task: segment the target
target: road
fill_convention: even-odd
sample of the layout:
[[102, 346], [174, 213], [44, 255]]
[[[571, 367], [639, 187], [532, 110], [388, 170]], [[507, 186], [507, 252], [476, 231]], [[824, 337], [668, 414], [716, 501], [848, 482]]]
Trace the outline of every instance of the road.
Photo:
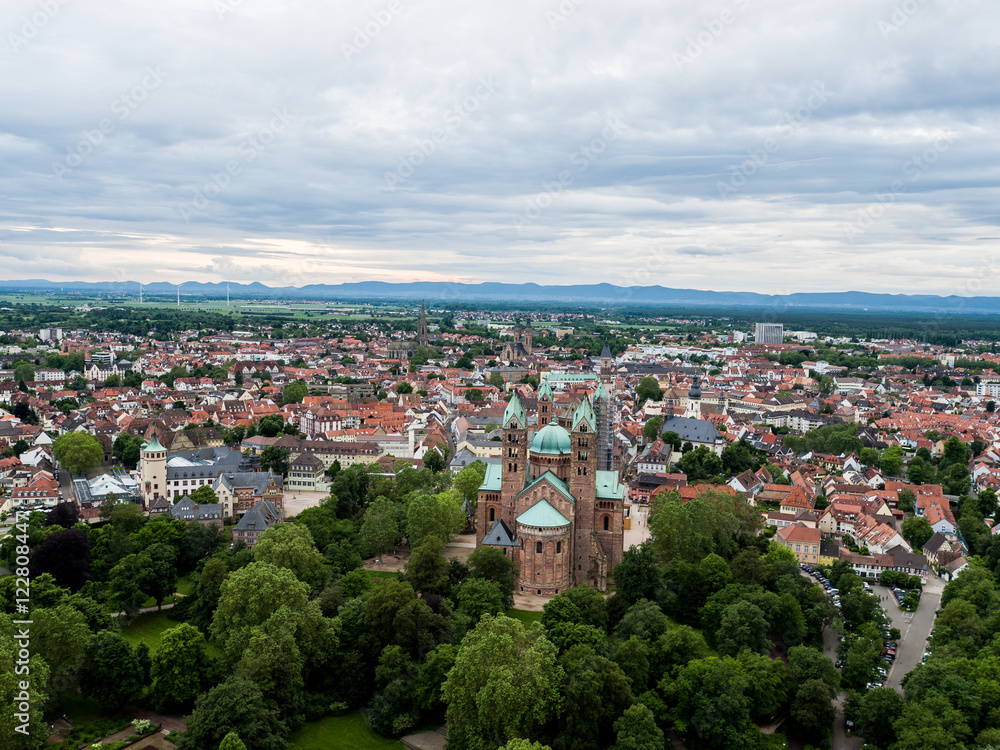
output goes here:
[[883, 598], [882, 605], [894, 626], [900, 630], [902, 636], [898, 642], [896, 659], [888, 674], [886, 685], [902, 693], [901, 683], [904, 677], [920, 663], [925, 649], [925, 645], [936, 616], [945, 582], [933, 575], [929, 575], [917, 609], [914, 613], [903, 612], [899, 607], [888, 587], [878, 586], [874, 588], [875, 593]]

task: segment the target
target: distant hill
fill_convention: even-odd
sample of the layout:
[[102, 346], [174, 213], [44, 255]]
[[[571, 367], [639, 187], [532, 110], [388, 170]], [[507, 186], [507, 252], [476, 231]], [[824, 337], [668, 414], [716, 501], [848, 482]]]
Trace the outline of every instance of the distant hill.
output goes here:
[[[315, 284], [298, 287], [270, 287], [260, 283], [227, 284], [233, 299], [310, 299], [314, 300], [389, 299], [426, 299], [437, 303], [451, 301], [557, 302], [620, 306], [742, 307], [755, 308], [770, 307], [855, 311], [948, 313], [953, 314], [1000, 314], [1000, 297], [975, 297], [877, 294], [857, 291], [771, 295], [748, 292], [721, 292], [648, 286], [619, 287], [611, 284], [565, 285], [512, 284], [491, 282], [476, 284], [441, 282], [392, 283], [369, 281], [333, 285]], [[52, 282], [41, 278], [15, 281], [0, 281], [0, 291], [71, 291], [83, 293], [108, 293], [120, 296], [137, 296], [139, 282]], [[226, 296], [227, 283], [186, 282], [182, 287], [182, 294], [221, 298]], [[145, 295], [176, 294], [176, 285], [159, 282], [143, 285]]]

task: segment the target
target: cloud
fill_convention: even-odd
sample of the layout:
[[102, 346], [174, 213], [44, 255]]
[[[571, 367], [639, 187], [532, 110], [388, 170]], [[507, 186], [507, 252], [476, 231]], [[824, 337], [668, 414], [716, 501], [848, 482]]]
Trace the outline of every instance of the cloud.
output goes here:
[[[140, 280], [255, 280], [276, 284], [423, 279], [565, 283], [612, 281], [769, 292], [842, 290], [948, 293], [975, 275], [972, 254], [996, 251], [1000, 141], [994, 92], [1000, 54], [991, 36], [1000, 7], [982, 0], [955, 7], [923, 3], [905, 6], [884, 0], [844, 0], [817, 14], [814, 4], [721, 0], [608, 4], [519, 0], [498, 4], [462, 4], [441, 0], [369, 0], [340, 6], [289, 1], [187, 0], [165, 3], [60, 0], [42, 25], [29, 25], [43, 5], [36, 0], [12, 0], [0, 13], [0, 160], [0, 248], [6, 278], [112, 279], [124, 269]], [[288, 123], [278, 129], [275, 112], [287, 112]], [[387, 174], [404, 178], [387, 190]], [[930, 152], [946, 136], [949, 148]]]

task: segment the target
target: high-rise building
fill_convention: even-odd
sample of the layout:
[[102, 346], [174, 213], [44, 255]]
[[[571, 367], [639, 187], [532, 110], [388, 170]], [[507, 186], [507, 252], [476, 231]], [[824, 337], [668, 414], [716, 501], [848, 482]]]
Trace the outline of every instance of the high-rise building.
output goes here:
[[755, 326], [755, 342], [765, 344], [782, 344], [784, 336], [783, 324], [771, 323], [757, 323]]

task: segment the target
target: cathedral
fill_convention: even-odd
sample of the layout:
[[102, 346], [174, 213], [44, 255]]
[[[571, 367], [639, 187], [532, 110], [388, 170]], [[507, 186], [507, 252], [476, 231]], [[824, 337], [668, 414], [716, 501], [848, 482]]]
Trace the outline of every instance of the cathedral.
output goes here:
[[515, 363], [520, 362], [532, 355], [533, 345], [532, 340], [533, 334], [530, 318], [523, 329], [519, 320], [516, 321], [513, 340], [506, 343], [501, 353], [501, 360], [511, 363]]
[[476, 514], [477, 546], [496, 546], [513, 560], [519, 571], [517, 589], [520, 593], [552, 595], [576, 585], [589, 585], [606, 591], [608, 577], [623, 557], [624, 487], [619, 483], [617, 472], [599, 469], [600, 447], [610, 440], [600, 433], [611, 425], [599, 415], [609, 412], [611, 399], [601, 382], [594, 393], [557, 415], [551, 388], [543, 382], [538, 399], [537, 428], [529, 439], [528, 416], [516, 392], [512, 396], [502, 418], [502, 464], [490, 464], [478, 494]]

